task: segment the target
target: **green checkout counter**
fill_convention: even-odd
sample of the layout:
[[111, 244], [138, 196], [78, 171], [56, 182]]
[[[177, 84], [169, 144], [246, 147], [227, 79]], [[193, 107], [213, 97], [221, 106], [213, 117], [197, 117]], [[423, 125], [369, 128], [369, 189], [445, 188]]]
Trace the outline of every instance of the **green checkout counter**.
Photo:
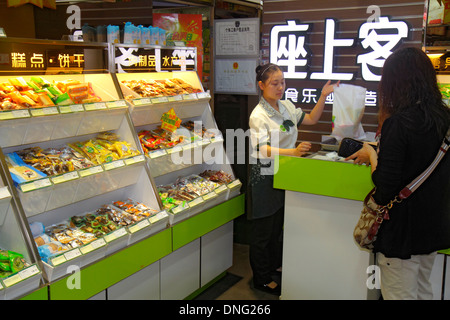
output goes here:
[[[370, 167], [355, 165], [351, 162], [329, 160], [323, 151], [310, 156], [301, 158], [282, 156], [276, 159], [275, 166], [274, 187], [286, 190], [285, 201], [285, 208], [282, 289], [281, 300], [319, 299], [324, 300], [371, 300], [380, 298], [379, 281], [374, 254], [357, 246], [353, 239], [353, 230], [358, 220], [362, 207], [362, 202], [367, 194], [373, 187]], [[447, 255], [438, 253], [431, 277], [435, 299], [445, 298], [450, 292], [450, 288], [445, 290], [445, 274], [450, 275], [446, 262]]]

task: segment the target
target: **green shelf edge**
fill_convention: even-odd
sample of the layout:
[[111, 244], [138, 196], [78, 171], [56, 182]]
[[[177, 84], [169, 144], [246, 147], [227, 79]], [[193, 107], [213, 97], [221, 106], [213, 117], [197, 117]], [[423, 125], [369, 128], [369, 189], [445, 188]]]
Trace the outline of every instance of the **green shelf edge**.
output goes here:
[[60, 280], [50, 284], [50, 300], [84, 300], [89, 298], [116, 283], [137, 272], [167, 255], [171, 253], [171, 234], [172, 230], [169, 228], [151, 236], [103, 259], [85, 268], [82, 268], [79, 275], [80, 285], [79, 289], [75, 288], [71, 289], [67, 286], [72, 280], [70, 275]]
[[231, 199], [194, 216], [190, 217], [186, 220], [172, 226], [173, 232], [173, 249], [174, 251], [180, 248], [190, 242], [221, 226], [243, 214], [245, 210], [245, 194], [242, 194]]
[[278, 168], [274, 176], [274, 187], [279, 189], [347, 199], [354, 200], [363, 201], [368, 192], [373, 188], [373, 183], [371, 177], [371, 172], [370, 167], [355, 165], [353, 163], [321, 160], [315, 159], [284, 156], [279, 156], [275, 161], [275, 168]]

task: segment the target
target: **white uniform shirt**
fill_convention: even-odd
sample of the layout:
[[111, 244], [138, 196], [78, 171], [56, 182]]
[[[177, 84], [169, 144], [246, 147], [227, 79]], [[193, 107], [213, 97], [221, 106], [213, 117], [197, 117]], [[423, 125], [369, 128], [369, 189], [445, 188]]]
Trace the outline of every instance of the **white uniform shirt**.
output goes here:
[[[298, 131], [297, 126], [301, 124], [305, 115], [301, 108], [296, 108], [294, 104], [288, 100], [278, 101], [278, 105], [280, 112], [276, 111], [262, 96], [260, 102], [251, 113], [249, 123], [250, 131], [251, 155], [254, 159], [258, 158], [260, 159], [267, 158], [260, 154], [258, 154], [259, 148], [264, 145], [269, 145], [278, 148], [295, 148], [298, 135]], [[292, 122], [293, 126], [286, 125], [286, 120], [290, 120]]]

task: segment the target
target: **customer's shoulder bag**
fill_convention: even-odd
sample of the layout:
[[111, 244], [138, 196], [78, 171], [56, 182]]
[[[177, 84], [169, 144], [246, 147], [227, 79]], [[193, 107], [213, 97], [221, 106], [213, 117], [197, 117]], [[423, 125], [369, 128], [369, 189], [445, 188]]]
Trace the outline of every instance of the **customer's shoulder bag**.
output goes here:
[[448, 150], [450, 142], [450, 129], [449, 129], [435, 158], [429, 167], [424, 171], [420, 175], [404, 188], [400, 192], [396, 197], [387, 204], [383, 206], [377, 204], [372, 197], [375, 191], [375, 187], [369, 192], [364, 200], [363, 207], [359, 220], [354, 230], [353, 235], [356, 242], [362, 249], [373, 249], [373, 243], [375, 242], [379, 228], [383, 220], [389, 220], [389, 211], [396, 202], [398, 203], [407, 198], [425, 181], [432, 172]]

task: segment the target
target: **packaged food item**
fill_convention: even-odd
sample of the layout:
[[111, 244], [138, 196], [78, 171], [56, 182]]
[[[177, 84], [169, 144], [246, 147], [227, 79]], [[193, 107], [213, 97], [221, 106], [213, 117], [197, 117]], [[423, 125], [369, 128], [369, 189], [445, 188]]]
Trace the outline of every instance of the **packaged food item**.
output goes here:
[[27, 164], [49, 176], [52, 176], [86, 168], [93, 166], [94, 164], [79, 153], [67, 146], [64, 146], [59, 148], [49, 148], [44, 150], [39, 147], [35, 147], [27, 148], [23, 150], [17, 151], [18, 156]]
[[30, 88], [26, 82], [22, 77], [17, 77], [19, 78], [11, 78], [7, 80], [12, 84], [18, 91], [23, 91], [30, 90]]
[[27, 265], [22, 254], [13, 251], [7, 250], [0, 250], [0, 271], [2, 271], [1, 277], [2, 276], [7, 276], [11, 274], [15, 273], [25, 268]]
[[222, 170], [206, 170], [198, 175], [202, 177], [221, 184], [227, 184], [233, 181], [233, 177], [229, 174], [226, 173]]
[[50, 242], [54, 240], [49, 236], [43, 233], [39, 235], [35, 237], [34, 236], [34, 241], [35, 241], [37, 246], [40, 246]]
[[33, 237], [36, 237], [40, 235], [45, 232], [45, 228], [43, 224], [44, 223], [38, 222], [32, 222], [30, 225], [30, 229], [32, 233]]
[[48, 87], [51, 85], [50, 82], [39, 76], [33, 76], [29, 79], [32, 80], [29, 82], [33, 83], [33, 85], [40, 89]]
[[68, 250], [68, 248], [62, 245], [60, 242], [56, 241], [52, 241], [52, 242], [44, 244], [44, 245], [38, 247], [38, 251], [41, 258], [44, 262], [48, 263], [50, 258], [61, 253]]
[[9, 170], [14, 183], [17, 185], [21, 183], [27, 182], [41, 178], [46, 177], [44, 173], [25, 163], [17, 153], [13, 152], [5, 155], [6, 161], [8, 165]]

